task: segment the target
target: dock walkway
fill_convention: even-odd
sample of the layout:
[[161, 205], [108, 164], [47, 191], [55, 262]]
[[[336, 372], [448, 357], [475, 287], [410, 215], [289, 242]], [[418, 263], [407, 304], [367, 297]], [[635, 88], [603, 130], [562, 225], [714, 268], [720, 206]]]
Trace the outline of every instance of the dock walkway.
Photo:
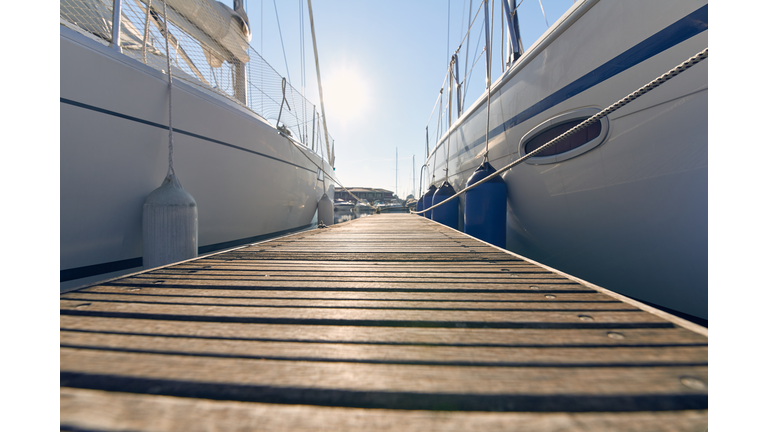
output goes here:
[[395, 430], [399, 432], [432, 430], [703, 431], [707, 426], [707, 332], [699, 327], [546, 268], [424, 218], [407, 214], [381, 214], [309, 231], [128, 276], [60, 295], [60, 430], [202, 431], [207, 430]]

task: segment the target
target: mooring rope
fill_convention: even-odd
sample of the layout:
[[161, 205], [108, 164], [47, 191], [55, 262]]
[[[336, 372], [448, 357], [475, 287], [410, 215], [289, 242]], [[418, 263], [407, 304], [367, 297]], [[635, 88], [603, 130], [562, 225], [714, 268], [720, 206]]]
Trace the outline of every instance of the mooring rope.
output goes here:
[[492, 179], [500, 175], [504, 172], [516, 166], [566, 138], [596, 122], [620, 108], [626, 105], [688, 69], [694, 65], [708, 57], [708, 48], [705, 49], [676, 67], [652, 81], [608, 107], [560, 135], [542, 146], [498, 170], [494, 173], [483, 179], [430, 207], [421, 211], [413, 212], [410, 213], [421, 214], [431, 210]]
[[165, 39], [167, 63], [168, 85], [169, 111], [169, 142], [168, 146], [169, 150], [168, 161], [169, 166], [167, 176], [175, 175], [175, 171], [173, 165], [173, 138], [172, 115], [172, 85], [171, 62], [169, 46], [169, 31], [170, 31], [168, 23], [167, 14], [166, 0], [163, 0], [163, 12], [165, 24]]

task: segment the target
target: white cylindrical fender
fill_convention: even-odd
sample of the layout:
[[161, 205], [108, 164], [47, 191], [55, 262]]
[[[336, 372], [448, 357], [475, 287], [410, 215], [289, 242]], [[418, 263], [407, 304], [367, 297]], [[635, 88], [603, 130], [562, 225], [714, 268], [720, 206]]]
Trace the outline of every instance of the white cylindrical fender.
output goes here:
[[143, 267], [147, 269], [197, 257], [198, 229], [198, 221], [197, 206], [193, 197], [183, 189], [175, 174], [170, 174], [164, 180], [162, 185], [147, 196], [143, 208], [142, 228], [143, 232]]
[[334, 224], [334, 206], [332, 201], [327, 194], [323, 194], [321, 198], [318, 203], [318, 222], [319, 226], [321, 223], [327, 226]]

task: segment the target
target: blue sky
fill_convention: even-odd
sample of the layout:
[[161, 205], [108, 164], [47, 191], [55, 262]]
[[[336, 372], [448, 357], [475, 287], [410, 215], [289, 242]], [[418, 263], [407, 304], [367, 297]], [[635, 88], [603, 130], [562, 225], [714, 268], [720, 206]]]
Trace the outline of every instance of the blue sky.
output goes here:
[[[329, 134], [335, 139], [337, 176], [344, 186], [379, 187], [395, 191], [396, 180], [395, 161], [396, 148], [398, 156], [398, 192], [403, 198], [413, 189], [413, 161], [415, 156], [417, 194], [419, 169], [425, 159], [425, 129], [446, 73], [449, 51], [453, 53], [466, 33], [470, 4], [474, 15], [482, 3], [478, 0], [421, 0], [376, 2], [356, 0], [316, 0], [312, 3]], [[251, 44], [280, 74], [290, 78], [294, 87], [301, 88], [300, 7], [304, 8], [306, 96], [320, 108], [306, 0], [247, 0], [246, 6], [253, 33]], [[570, 0], [523, 0], [518, 9], [523, 45], [526, 50], [547, 28], [542, 6], [548, 23], [552, 24], [574, 3]], [[471, 67], [484, 45], [483, 15], [481, 10], [469, 38], [469, 61], [466, 48], [460, 52], [460, 75], [464, 75], [465, 61]], [[470, 106], [484, 91], [485, 59], [483, 54], [473, 70], [465, 105]], [[499, 37], [500, 31], [500, 0], [495, 0], [492, 77], [497, 78], [501, 74]], [[285, 51], [285, 58], [280, 39], [281, 33]], [[275, 10], [279, 19], [279, 32]]]

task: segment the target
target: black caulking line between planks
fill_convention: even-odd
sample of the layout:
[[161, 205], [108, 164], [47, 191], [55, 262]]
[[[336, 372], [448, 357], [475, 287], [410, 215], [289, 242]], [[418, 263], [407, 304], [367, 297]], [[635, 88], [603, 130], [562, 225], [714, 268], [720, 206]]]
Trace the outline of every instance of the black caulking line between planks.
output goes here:
[[425, 288], [398, 288], [376, 287], [366, 288], [322, 287], [282, 286], [254, 286], [232, 285], [198, 285], [142, 283], [125, 283], [109, 282], [101, 285], [105, 286], [131, 288], [187, 289], [192, 290], [235, 290], [258, 291], [313, 291], [336, 292], [391, 292], [406, 293], [410, 292], [419, 293], [551, 293], [569, 294], [592, 293], [598, 293], [593, 289], [583, 288], [578, 290], [572, 289], [553, 289], [541, 288], [542, 285], [564, 285], [579, 286], [574, 283], [558, 283], [542, 282], [518, 283], [512, 285], [526, 285], [539, 286], [539, 290], [523, 289], [455, 289], [437, 288], [433, 289]]
[[[595, 309], [591, 308], [567, 309], [559, 309], [551, 308], [547, 309], [525, 308], [486, 308], [452, 307], [443, 308], [437, 307], [423, 307], [371, 306], [346, 306], [342, 305], [334, 306], [312, 305], [280, 305], [258, 304], [231, 304], [196, 302], [161, 302], [155, 301], [131, 300], [89, 299], [80, 297], [71, 299], [65, 297], [63, 300], [79, 302], [96, 302], [130, 304], [142, 304], [178, 306], [205, 306], [228, 307], [270, 308], [283, 309], [337, 309], [360, 310], [395, 310], [418, 311], [422, 310], [427, 311], [459, 311], [490, 312], [619, 312], [646, 313], [639, 309]], [[358, 301], [369, 301], [371, 300], [361, 299]], [[547, 303], [543, 301], [538, 303]]]
[[465, 321], [381, 320], [337, 319], [304, 319], [282, 318], [239, 317], [199, 315], [159, 314], [116, 312], [108, 312], [62, 309], [60, 315], [143, 319], [171, 321], [208, 322], [231, 323], [249, 323], [305, 325], [362, 326], [388, 327], [443, 328], [503, 328], [512, 329], [517, 328], [540, 329], [615, 329], [638, 328], [675, 328], [671, 322], [632, 323], [589, 322], [577, 323], [542, 322], [499, 322]]
[[61, 327], [59, 331], [114, 335], [157, 337], [174, 338], [254, 342], [277, 342], [290, 343], [367, 345], [448, 347], [512, 348], [664, 348], [687, 347], [707, 347], [708, 343], [695, 342], [657, 343], [626, 341], [610, 344], [583, 343], [579, 344], [530, 344], [522, 343], [510, 344], [488, 343], [464, 343], [460, 342], [450, 343], [431, 342], [365, 341], [337, 340], [282, 338], [266, 338], [181, 334], [147, 332], [95, 330]]
[[219, 358], [253, 360], [262, 360], [304, 362], [347, 363], [397, 365], [437, 366], [476, 367], [555, 368], [625, 368], [630, 367], [637, 368], [660, 367], [694, 367], [707, 366], [707, 361], [699, 362], [649, 362], [641, 363], [603, 362], [599, 361], [562, 363], [550, 362], [505, 362], [459, 361], [412, 360], [339, 358], [321, 357], [255, 355], [224, 353], [178, 351], [168, 350], [139, 349], [120, 347], [109, 347], [89, 345], [61, 344], [59, 348], [144, 354]]
[[[107, 296], [113, 295], [143, 297], [147, 298], [158, 297], [196, 298], [227, 299], [234, 300], [238, 299], [253, 300], [275, 300], [298, 301], [304, 300], [311, 301], [367, 301], [390, 302], [407, 302], [444, 303], [448, 302], [463, 303], [498, 303], [502, 304], [507, 303], [553, 303], [555, 300], [498, 300], [456, 299], [449, 299], [389, 298], [362, 298], [348, 297], [344, 298], [324, 297], [273, 297], [251, 296], [220, 296], [212, 295], [164, 294], [129, 292], [109, 292], [80, 290], [76, 294], [95, 294]], [[577, 304], [584, 303], [598, 303], [602, 304], [611, 303], [624, 303], [619, 300], [596, 300], [556, 300], [559, 303]], [[86, 300], [80, 297], [76, 298], [65, 297], [72, 293], [67, 293], [62, 296], [61, 300], [75, 301]], [[90, 301], [109, 301], [111, 300], [93, 299], [87, 299]], [[161, 302], [151, 302], [153, 303], [166, 304]], [[561, 293], [564, 291], [556, 291]]]
[[367, 391], [250, 385], [229, 383], [196, 382], [71, 372], [60, 372], [60, 386], [98, 390], [205, 399], [287, 404], [299, 404], [342, 407], [414, 410], [481, 411], [575, 412], [606, 411], [624, 412], [635, 411], [698, 410], [708, 409], [708, 396], [704, 394], [684, 394], [610, 395], [602, 396], [583, 394], [539, 395], [526, 394], [514, 395], [460, 394], [394, 391]]

